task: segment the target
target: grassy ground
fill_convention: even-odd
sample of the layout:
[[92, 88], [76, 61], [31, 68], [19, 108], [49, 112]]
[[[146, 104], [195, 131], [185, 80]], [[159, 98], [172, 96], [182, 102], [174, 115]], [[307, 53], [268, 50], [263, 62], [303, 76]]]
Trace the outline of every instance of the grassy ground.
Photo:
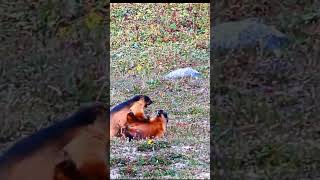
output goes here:
[[[209, 53], [208, 49], [209, 41], [209, 4], [196, 5], [170, 4], [157, 5], [153, 4], [111, 4], [111, 11], [111, 89], [111, 106], [119, 103], [136, 94], [144, 94], [150, 96], [155, 103], [148, 107], [147, 112], [152, 117], [158, 109], [163, 109], [169, 113], [168, 133], [165, 138], [155, 141], [154, 145], [148, 145], [145, 140], [130, 142], [120, 139], [111, 139], [111, 178], [209, 178], [209, 106]], [[202, 73], [203, 77], [199, 79], [182, 79], [174, 81], [166, 81], [162, 77], [173, 69], [190, 66]], [[173, 15], [176, 10], [177, 16]], [[190, 13], [187, 8], [191, 9]]]
[[[218, 54], [214, 57], [218, 59], [213, 67], [212, 86], [211, 92], [214, 98], [212, 102], [213, 117], [215, 118], [214, 135], [215, 142], [212, 148], [213, 154], [216, 158], [215, 165], [216, 169], [215, 174], [220, 179], [315, 179], [320, 176], [319, 171], [320, 166], [319, 141], [320, 136], [319, 111], [319, 70], [320, 66], [319, 55], [320, 42], [319, 25], [319, 1], [264, 1], [258, 2], [253, 0], [243, 1], [231, 1], [216, 3], [217, 11], [214, 16], [218, 22], [243, 19], [247, 17], [261, 17], [268, 24], [272, 25], [289, 36], [291, 42], [289, 46], [281, 50], [279, 54], [275, 54], [254, 49], [245, 49], [225, 54]], [[238, 8], [230, 8], [231, 5]]]

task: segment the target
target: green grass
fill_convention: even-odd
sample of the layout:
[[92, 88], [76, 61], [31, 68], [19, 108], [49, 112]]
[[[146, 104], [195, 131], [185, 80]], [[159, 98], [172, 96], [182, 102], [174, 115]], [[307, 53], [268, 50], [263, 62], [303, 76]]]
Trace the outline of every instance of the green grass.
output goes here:
[[[111, 92], [111, 106], [119, 103], [136, 94], [147, 94], [155, 103], [147, 108], [147, 113], [153, 117], [157, 109], [163, 109], [168, 112], [169, 116], [168, 130], [166, 135], [163, 139], [157, 140], [152, 144], [148, 144], [145, 140], [129, 142], [122, 139], [111, 139], [111, 178], [118, 178], [209, 178], [209, 59], [209, 8], [208, 4], [196, 5], [191, 3], [192, 12], [188, 14], [188, 4], [170, 4], [168, 9], [166, 4], [157, 5], [153, 4], [117, 4], [111, 6]], [[203, 78], [197, 79], [184, 79], [169, 81], [163, 79], [164, 75], [175, 69], [190, 66], [198, 70], [203, 74]], [[176, 20], [171, 19], [175, 8], [179, 15]], [[126, 11], [131, 13], [129, 20], [125, 20], [123, 15]], [[205, 43], [205, 48], [197, 48], [197, 43]], [[196, 27], [184, 25], [192, 20]], [[200, 14], [195, 18], [192, 14], [194, 13]], [[136, 43], [138, 48], [131, 48]], [[165, 15], [160, 16], [163, 10]], [[139, 29], [135, 30], [136, 25]], [[123, 165], [122, 161], [127, 163]], [[158, 31], [163, 33], [157, 34]]]
[[151, 151], [158, 150], [164, 148], [170, 148], [170, 146], [168, 142], [164, 141], [158, 141], [158, 142], [150, 144], [146, 143], [147, 144], [140, 144], [137, 148], [138, 151]]

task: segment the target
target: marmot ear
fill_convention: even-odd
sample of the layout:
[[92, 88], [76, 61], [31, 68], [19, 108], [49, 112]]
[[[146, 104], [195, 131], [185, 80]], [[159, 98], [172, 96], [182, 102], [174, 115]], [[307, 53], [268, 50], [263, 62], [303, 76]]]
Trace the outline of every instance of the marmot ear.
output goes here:
[[158, 110], [157, 113], [158, 118], [160, 115], [161, 117], [161, 113], [162, 114], [165, 112], [162, 110]]
[[131, 110], [128, 114], [128, 116], [129, 116], [133, 117], [134, 115], [134, 114]]
[[166, 118], [168, 121], [168, 113], [167, 112], [163, 112], [164, 118]]

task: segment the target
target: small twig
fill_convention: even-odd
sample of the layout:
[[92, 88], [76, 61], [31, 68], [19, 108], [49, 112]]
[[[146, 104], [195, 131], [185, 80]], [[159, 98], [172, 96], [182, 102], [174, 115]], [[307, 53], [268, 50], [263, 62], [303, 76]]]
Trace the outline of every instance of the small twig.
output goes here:
[[56, 93], [57, 91], [58, 96], [61, 96], [62, 94], [61, 90], [58, 88], [51, 85], [48, 85], [48, 89], [49, 88], [55, 91]]
[[231, 131], [231, 128], [226, 129], [224, 132], [223, 132], [216, 138], [216, 142], [217, 142], [221, 139]]

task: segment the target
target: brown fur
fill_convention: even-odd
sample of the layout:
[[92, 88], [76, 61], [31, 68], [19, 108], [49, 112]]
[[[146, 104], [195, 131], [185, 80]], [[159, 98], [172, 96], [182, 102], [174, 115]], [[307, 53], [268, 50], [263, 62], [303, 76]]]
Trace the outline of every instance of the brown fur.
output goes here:
[[54, 176], [53, 180], [84, 180], [83, 176], [82, 178], [80, 172], [76, 166], [76, 165], [73, 161], [69, 159], [70, 160], [65, 160], [59, 163], [55, 166], [54, 172]]
[[72, 141], [68, 145], [67, 144], [63, 150], [69, 154], [70, 158], [75, 164], [80, 173], [80, 176], [86, 179], [99, 179], [103, 180], [107, 179], [107, 175], [106, 156], [106, 147], [107, 143], [105, 140], [105, 135], [104, 131], [98, 131], [93, 127], [89, 127], [83, 131]]
[[[1, 157], [0, 164], [0, 180], [37, 180], [68, 179], [80, 179], [77, 177], [91, 177], [88, 179], [97, 179], [95, 176], [101, 176], [103, 168], [104, 173], [104, 177], [99, 179], [106, 179], [107, 172], [106, 171], [107, 167], [105, 154], [107, 146], [107, 142], [105, 139], [105, 130], [108, 126], [106, 113], [107, 109], [101, 103], [89, 107], [79, 112], [68, 118], [38, 132], [20, 141]], [[65, 160], [63, 154], [70, 156], [70, 160]], [[90, 154], [90, 158], [84, 157]], [[90, 168], [95, 170], [89, 172]], [[79, 171], [81, 176], [78, 175]]]
[[145, 109], [148, 105], [152, 104], [152, 102], [148, 96], [138, 95], [116, 106], [111, 110], [110, 115], [110, 137], [119, 137], [123, 136], [122, 128], [123, 129], [124, 128], [127, 121], [127, 115], [129, 112], [133, 112], [136, 117], [136, 121], [148, 122], [150, 118], [147, 116], [145, 116], [145, 112], [144, 114]]
[[131, 112], [127, 114], [127, 123], [125, 124], [124, 133], [126, 137], [129, 137], [129, 141], [132, 139], [138, 139], [155, 138], [159, 138], [163, 137], [166, 131], [166, 128], [168, 120], [167, 114], [163, 110], [159, 110], [156, 117], [152, 118], [149, 122], [140, 122], [136, 119], [135, 114]]

